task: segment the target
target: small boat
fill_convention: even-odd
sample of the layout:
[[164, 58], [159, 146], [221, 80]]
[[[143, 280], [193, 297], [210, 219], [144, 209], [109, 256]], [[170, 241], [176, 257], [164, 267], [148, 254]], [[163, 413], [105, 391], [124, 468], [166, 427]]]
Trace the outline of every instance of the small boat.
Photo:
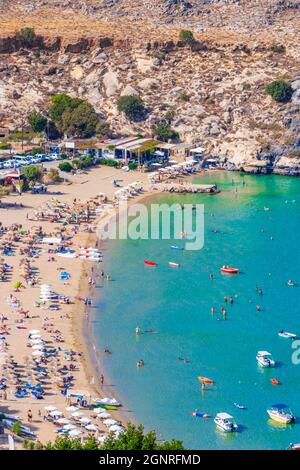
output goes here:
[[206, 377], [200, 376], [198, 376], [198, 380], [202, 383], [208, 384], [212, 384], [214, 383], [212, 379]]
[[207, 413], [204, 413], [196, 412], [197, 411], [193, 412], [192, 411], [191, 416], [196, 417], [201, 417], [205, 419], [209, 418], [211, 416]]
[[171, 249], [180, 250], [184, 250], [184, 248], [174, 245], [173, 246], [172, 244]]
[[290, 280], [287, 281], [287, 286], [290, 287], [294, 287], [295, 286], [295, 282], [294, 281], [290, 279]]
[[247, 410], [246, 406], [242, 405], [239, 404], [235, 402], [234, 405], [236, 408], [245, 410], [246, 408]]
[[275, 366], [275, 362], [273, 358], [272, 357], [271, 353], [270, 353], [266, 351], [259, 351], [256, 356], [257, 361], [260, 366], [263, 367], [267, 368], [269, 367], [273, 367]]
[[233, 417], [227, 413], [223, 412], [224, 413], [218, 413], [215, 418], [214, 420], [215, 424], [223, 431], [226, 432], [233, 432], [237, 431], [238, 427], [238, 426], [235, 422]]
[[280, 384], [278, 380], [274, 378], [273, 378], [269, 381], [271, 381], [272, 385], [279, 385]]
[[178, 267], [176, 268], [180, 267], [180, 264], [173, 262], [169, 262], [169, 265], [172, 267]]
[[239, 273], [239, 269], [237, 268], [227, 266], [223, 266], [221, 269], [222, 274], [223, 273], [230, 274], [237, 274]]
[[287, 332], [283, 330], [278, 333], [278, 334], [280, 337], [287, 338], [296, 338], [297, 336], [296, 334]]
[[272, 420], [276, 421], [282, 424], [286, 424], [293, 423], [297, 420], [291, 411], [286, 405], [280, 404], [278, 405], [273, 405], [270, 409], [266, 409], [269, 416]]
[[297, 444], [290, 443], [288, 449], [286, 450], [289, 450], [300, 451], [300, 443], [295, 443]]
[[148, 266], [157, 266], [157, 264], [158, 263], [154, 262], [148, 260], [144, 260], [144, 264]]

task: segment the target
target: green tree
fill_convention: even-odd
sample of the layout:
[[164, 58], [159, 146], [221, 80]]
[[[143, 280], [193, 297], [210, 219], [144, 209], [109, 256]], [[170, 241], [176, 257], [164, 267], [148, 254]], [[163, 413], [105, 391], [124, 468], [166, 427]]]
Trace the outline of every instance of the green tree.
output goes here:
[[155, 127], [154, 132], [155, 137], [159, 140], [164, 141], [172, 140], [173, 141], [177, 141], [179, 138], [179, 133], [171, 129], [170, 125], [166, 122], [165, 121], [160, 123]]
[[266, 86], [266, 92], [276, 101], [285, 103], [290, 101], [293, 93], [293, 90], [291, 85], [283, 80], [275, 80]]
[[120, 112], [124, 112], [124, 113], [128, 119], [132, 121], [136, 121], [140, 120], [144, 117], [145, 113], [145, 109], [144, 104], [141, 98], [137, 96], [130, 95], [126, 95], [119, 98], [117, 102], [117, 107]]
[[59, 169], [63, 172], [68, 172], [68, 173], [72, 171], [73, 169], [72, 165], [69, 162], [65, 161], [66, 162], [61, 162], [59, 165]]
[[66, 436], [61, 438], [59, 435], [53, 443], [50, 442], [44, 445], [37, 446], [29, 441], [25, 441], [24, 446], [25, 448], [33, 450], [39, 449], [44, 450], [125, 450], [145, 450], [149, 451], [154, 450], [184, 450], [183, 446], [181, 441], [176, 440], [166, 441], [158, 444], [156, 434], [153, 430], [146, 434], [142, 425], [137, 426], [128, 422], [126, 429], [117, 438], [111, 433], [106, 440], [104, 444], [100, 445], [94, 438], [90, 438], [83, 444], [78, 439], [72, 440]]
[[43, 176], [43, 171], [41, 166], [35, 165], [29, 165], [29, 166], [23, 168], [23, 174], [27, 181], [31, 183], [35, 183], [42, 180]]
[[67, 135], [81, 138], [85, 138], [90, 137], [95, 133], [98, 121], [97, 116], [92, 106], [87, 102], [81, 102], [75, 109], [71, 107], [65, 110], [62, 115], [61, 120], [61, 128], [63, 132]]
[[16, 36], [16, 38], [20, 43], [22, 47], [32, 47], [36, 38], [35, 30], [33, 28], [29, 27], [24, 27], [26, 28], [23, 28], [19, 31], [17, 31]]
[[84, 101], [81, 100], [76, 98], [72, 98], [72, 97], [64, 93], [60, 93], [62, 94], [55, 95], [51, 97], [50, 116], [54, 123], [59, 126], [61, 122], [62, 116], [65, 111], [69, 109], [74, 109], [78, 106]]
[[190, 30], [181, 30], [179, 34], [179, 40], [183, 42], [188, 44], [192, 44], [195, 40], [193, 34]]
[[20, 422], [16, 421], [13, 425], [12, 427], [12, 431], [15, 435], [19, 436], [21, 432], [21, 426]]
[[34, 111], [28, 115], [28, 121], [31, 128], [33, 132], [44, 132], [46, 128], [47, 124], [47, 120], [42, 114], [35, 111]]

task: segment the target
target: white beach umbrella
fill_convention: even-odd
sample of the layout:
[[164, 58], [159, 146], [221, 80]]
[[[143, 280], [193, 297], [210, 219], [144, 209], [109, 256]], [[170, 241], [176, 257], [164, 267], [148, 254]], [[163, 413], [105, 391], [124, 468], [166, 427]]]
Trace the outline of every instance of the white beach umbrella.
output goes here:
[[71, 430], [69, 434], [69, 436], [74, 437], [80, 436], [82, 433], [83, 432], [78, 429], [73, 429], [75, 430]]
[[73, 412], [72, 415], [72, 416], [76, 418], [83, 417], [84, 415], [85, 414], [80, 411], [75, 411], [77, 412]]
[[43, 352], [39, 351], [34, 351], [33, 350], [32, 355], [37, 356], [42, 356], [43, 354]]
[[97, 415], [98, 417], [98, 418], [102, 419], [106, 419], [111, 418], [111, 415], [109, 413], [105, 412], [102, 412]]
[[47, 411], [54, 411], [58, 409], [54, 406], [52, 405], [48, 405], [43, 408]]
[[66, 424], [68, 425], [64, 425], [63, 428], [65, 430], [70, 431], [76, 429], [77, 429], [76, 425], [70, 424]]
[[115, 425], [118, 424], [116, 420], [112, 419], [107, 419], [102, 422], [107, 426]]
[[78, 411], [78, 408], [75, 406], [68, 406], [67, 408], [66, 406], [66, 411], [70, 412], [74, 412]]
[[50, 412], [50, 416], [54, 417], [58, 417], [63, 415], [63, 412], [62, 412], [58, 410], [52, 410], [54, 411]]
[[57, 421], [57, 423], [65, 425], [70, 424], [70, 420], [66, 418], [59, 418]]
[[32, 340], [36, 339], [40, 339], [41, 337], [41, 335], [39, 334], [35, 334], [31, 336], [31, 339], [34, 339]]
[[90, 424], [86, 426], [85, 427], [86, 430], [95, 432], [99, 431], [99, 429], [96, 425], [92, 424]]
[[78, 421], [82, 424], [89, 424], [91, 421], [91, 419], [87, 417], [83, 417]]
[[104, 443], [106, 441], [107, 437], [108, 436], [101, 436], [97, 439], [99, 443]]
[[34, 344], [32, 347], [32, 349], [37, 350], [41, 350], [42, 351], [41, 347], [42, 348], [43, 347], [39, 344]]
[[31, 330], [30, 329], [29, 334], [39, 334], [40, 332], [40, 330]]
[[118, 425], [113, 425], [109, 427], [109, 431], [114, 432], [120, 432], [124, 430], [124, 428], [122, 426]]
[[30, 339], [31, 344], [42, 344], [43, 342], [43, 340], [39, 339]]

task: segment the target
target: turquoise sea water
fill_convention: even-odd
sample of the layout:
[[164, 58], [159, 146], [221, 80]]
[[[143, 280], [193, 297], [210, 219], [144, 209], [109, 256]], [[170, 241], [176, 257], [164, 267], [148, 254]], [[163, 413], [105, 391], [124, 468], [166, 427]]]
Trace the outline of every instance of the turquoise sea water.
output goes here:
[[[179, 438], [187, 448], [200, 449], [285, 449], [290, 442], [300, 442], [300, 365], [294, 365], [291, 360], [291, 340], [278, 337], [278, 331], [282, 329], [300, 334], [300, 252], [299, 248], [300, 228], [300, 179], [275, 176], [242, 176], [237, 174], [213, 172], [196, 178], [194, 182], [217, 183], [222, 191], [218, 196], [194, 195], [189, 196], [169, 195], [156, 196], [154, 202], [205, 203], [205, 244], [203, 250], [178, 252], [170, 249], [173, 242], [162, 240], [109, 242], [106, 247], [104, 269], [110, 273], [112, 280], [101, 287], [94, 316], [94, 335], [109, 382], [115, 387], [126, 408], [130, 410], [136, 421], [143, 423], [147, 429], [156, 429], [161, 438]], [[276, 403], [288, 404], [298, 419], [298, 423], [283, 428], [269, 421], [266, 409]], [[215, 413], [225, 411], [233, 415], [240, 426], [238, 433], [229, 435], [217, 430], [213, 422]], [[275, 369], [260, 369], [255, 357], [258, 350], [270, 351], [277, 363]], [[237, 276], [221, 276], [220, 267], [224, 264], [238, 266], [242, 273]], [[202, 392], [197, 378], [200, 374], [212, 378], [216, 384]], [[222, 320], [220, 312], [225, 295], [234, 296], [234, 304], [227, 306], [227, 321]], [[194, 410], [208, 413], [213, 417], [206, 420], [189, 415]], [[135, 328], [138, 324], [142, 330], [155, 330], [136, 339]], [[156, 268], [147, 268], [143, 263], [144, 259], [156, 260], [159, 264]], [[299, 287], [289, 288], [285, 284], [289, 278], [298, 281]], [[106, 359], [100, 352], [107, 346], [113, 353]], [[181, 263], [180, 269], [169, 268], [169, 260]], [[247, 410], [240, 410], [234, 407], [234, 401], [247, 406]], [[275, 387], [269, 382], [273, 376], [283, 384]], [[138, 370], [135, 363], [141, 358], [146, 366]], [[263, 288], [263, 296], [256, 293], [256, 284]], [[186, 357], [191, 362], [184, 364], [177, 357]], [[256, 304], [261, 304], [262, 312], [256, 312]], [[209, 272], [214, 273], [214, 281], [209, 280]], [[211, 306], [216, 308], [215, 316], [211, 315]], [[269, 212], [264, 211], [265, 206], [270, 208]]]

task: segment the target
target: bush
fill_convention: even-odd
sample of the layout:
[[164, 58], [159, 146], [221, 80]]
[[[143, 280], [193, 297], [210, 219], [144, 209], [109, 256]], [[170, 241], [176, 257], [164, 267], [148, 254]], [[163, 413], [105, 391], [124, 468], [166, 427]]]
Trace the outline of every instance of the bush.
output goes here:
[[275, 101], [285, 103], [290, 101], [293, 93], [293, 89], [292, 89], [291, 85], [283, 80], [277, 80], [272, 82], [266, 86], [266, 91]]
[[124, 113], [129, 120], [135, 121], [139, 120], [143, 118], [145, 114], [145, 108], [143, 102], [140, 97], [129, 95], [119, 98], [119, 99], [117, 103], [117, 107], [120, 112], [124, 112]]
[[25, 27], [16, 33], [16, 38], [20, 43], [22, 47], [32, 47], [36, 38], [36, 35], [34, 29], [29, 27]]
[[1, 143], [0, 146], [0, 150], [10, 150], [11, 148], [11, 144], [7, 143]]
[[133, 170], [137, 169], [138, 165], [136, 162], [131, 162], [128, 164], [128, 168], [131, 170]]
[[179, 40], [185, 43], [191, 44], [192, 43], [195, 41], [193, 34], [190, 30], [181, 30], [179, 34]]
[[101, 165], [104, 165], [117, 168], [118, 166], [119, 168], [119, 162], [117, 160], [102, 158], [98, 160]]
[[35, 111], [28, 115], [28, 122], [33, 132], [43, 132], [46, 130], [47, 124], [47, 120], [42, 114]]
[[183, 101], [189, 102], [188, 101], [190, 100], [190, 96], [184, 91], [179, 94], [179, 98]]
[[61, 180], [60, 175], [59, 177], [59, 172], [57, 168], [52, 168], [48, 171], [47, 175], [48, 179], [52, 182], [60, 182]]
[[166, 122], [163, 122], [158, 124], [154, 130], [154, 134], [157, 139], [159, 140], [166, 141], [170, 140], [175, 141], [179, 139], [179, 133], [171, 129], [170, 125]]
[[23, 174], [27, 181], [30, 182], [34, 183], [42, 180], [43, 176], [43, 171], [41, 166], [31, 165], [23, 168]]
[[73, 169], [72, 165], [68, 162], [66, 161], [59, 164], [59, 169], [63, 172], [68, 172], [68, 173], [72, 171]]
[[274, 43], [270, 46], [270, 50], [275, 53], [285, 53], [286, 51], [286, 49], [284, 45]]

